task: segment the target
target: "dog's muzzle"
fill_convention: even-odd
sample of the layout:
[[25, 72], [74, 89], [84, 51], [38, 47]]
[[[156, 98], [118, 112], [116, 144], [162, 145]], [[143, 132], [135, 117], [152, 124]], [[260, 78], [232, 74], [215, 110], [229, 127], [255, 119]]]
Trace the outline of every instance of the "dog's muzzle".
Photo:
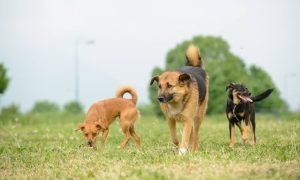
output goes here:
[[160, 103], [166, 103], [173, 99], [173, 94], [169, 94], [171, 95], [159, 95], [158, 98], [157, 98]]
[[92, 141], [88, 141], [88, 145], [89, 147], [93, 147], [93, 142]]

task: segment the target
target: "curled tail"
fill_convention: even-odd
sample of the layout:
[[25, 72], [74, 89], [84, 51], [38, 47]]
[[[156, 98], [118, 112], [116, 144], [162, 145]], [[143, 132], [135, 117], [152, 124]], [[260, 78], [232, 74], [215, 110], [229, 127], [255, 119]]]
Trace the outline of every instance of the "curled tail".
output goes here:
[[121, 87], [117, 90], [116, 94], [116, 98], [123, 98], [123, 96], [125, 93], [129, 93], [131, 96], [131, 100], [136, 106], [137, 100], [137, 94], [136, 90], [132, 87], [128, 85], [126, 85]]
[[260, 94], [256, 96], [250, 98], [255, 102], [260, 101], [264, 99], [270, 95], [273, 91], [273, 88], [269, 89]]
[[202, 62], [199, 48], [196, 46], [192, 44], [190, 44], [186, 52], [187, 65], [190, 66], [202, 67]]

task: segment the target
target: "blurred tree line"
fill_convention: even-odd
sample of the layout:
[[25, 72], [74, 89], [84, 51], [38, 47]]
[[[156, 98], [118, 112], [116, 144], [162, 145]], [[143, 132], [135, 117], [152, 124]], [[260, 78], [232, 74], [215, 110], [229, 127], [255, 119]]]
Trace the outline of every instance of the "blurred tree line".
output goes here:
[[[238, 82], [244, 84], [251, 91], [252, 95], [257, 95], [269, 88], [274, 88], [274, 91], [271, 96], [264, 100], [255, 104], [256, 111], [266, 111], [270, 112], [287, 111], [287, 104], [280, 98], [280, 94], [271, 77], [261, 68], [254, 65], [247, 67], [242, 59], [231, 52], [228, 43], [220, 37], [206, 36], [197, 36], [189, 40], [185, 41], [179, 44], [167, 53], [165, 68], [155, 67], [152, 71], [152, 76], [158, 75], [167, 70], [173, 70], [186, 64], [185, 52], [189, 44], [193, 43], [200, 48], [201, 55], [205, 70], [206, 70], [209, 76], [209, 100], [207, 112], [208, 114], [219, 113], [223, 113], [225, 109], [227, 94], [225, 91], [225, 86], [232, 82]], [[152, 102], [154, 110], [157, 115], [161, 116], [162, 114], [159, 108], [159, 104], [157, 100], [157, 85], [153, 85], [148, 87], [151, 102]]]
[[8, 86], [9, 82], [9, 78], [7, 76], [7, 70], [2, 63], [1, 65], [0, 63], [0, 95], [2, 95], [4, 93]]
[[84, 113], [84, 109], [82, 104], [76, 101], [72, 101], [65, 103], [62, 109], [61, 109], [59, 105], [54, 102], [46, 100], [42, 100], [34, 103], [33, 108], [32, 106], [31, 110], [24, 114], [21, 111], [19, 106], [15, 104], [13, 104], [3, 107], [1, 107], [0, 116], [0, 123], [5, 122], [13, 121], [17, 121], [23, 115], [45, 115], [49, 114], [64, 115], [80, 115]]
[[[44, 113], [55, 113], [62, 112], [66, 114], [79, 114], [83, 113], [83, 105], [80, 103], [75, 101], [71, 101], [67, 103], [63, 106], [63, 110], [61, 111], [60, 107], [55, 103], [50, 101], [44, 100], [42, 101], [37, 101], [32, 108], [32, 110], [28, 113], [33, 113], [37, 114]], [[21, 115], [20, 107], [14, 104], [10, 105], [5, 107], [0, 107], [0, 118], [6, 117], [8, 119], [12, 119]], [[10, 80], [7, 75], [7, 70], [3, 64], [0, 64], [0, 95], [4, 94], [5, 90], [6, 90], [9, 84], [9, 80]]]

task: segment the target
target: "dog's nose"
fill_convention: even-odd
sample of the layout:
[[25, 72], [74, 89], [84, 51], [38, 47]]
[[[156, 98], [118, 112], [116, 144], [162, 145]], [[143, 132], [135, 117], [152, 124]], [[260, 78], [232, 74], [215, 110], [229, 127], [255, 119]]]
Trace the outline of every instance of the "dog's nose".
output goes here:
[[91, 147], [93, 146], [93, 142], [92, 141], [88, 141], [88, 146]]
[[157, 98], [159, 102], [163, 102], [164, 101], [164, 97], [162, 96], [160, 96]]

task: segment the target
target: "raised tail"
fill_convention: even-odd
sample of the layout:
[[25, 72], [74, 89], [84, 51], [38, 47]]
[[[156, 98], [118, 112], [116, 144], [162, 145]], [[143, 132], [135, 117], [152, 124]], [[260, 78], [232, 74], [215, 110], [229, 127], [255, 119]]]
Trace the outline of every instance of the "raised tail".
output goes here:
[[269, 89], [260, 94], [256, 96], [250, 98], [255, 102], [260, 101], [266, 98], [273, 92], [273, 88], [272, 88], [270, 89]]
[[116, 98], [123, 98], [123, 96], [125, 93], [129, 93], [131, 95], [131, 99], [130, 99], [136, 106], [137, 100], [137, 94], [136, 90], [132, 87], [128, 85], [126, 85], [121, 87], [117, 90], [116, 94]]
[[202, 67], [202, 63], [200, 51], [198, 47], [193, 44], [190, 44], [186, 52], [187, 65], [189, 66]]

